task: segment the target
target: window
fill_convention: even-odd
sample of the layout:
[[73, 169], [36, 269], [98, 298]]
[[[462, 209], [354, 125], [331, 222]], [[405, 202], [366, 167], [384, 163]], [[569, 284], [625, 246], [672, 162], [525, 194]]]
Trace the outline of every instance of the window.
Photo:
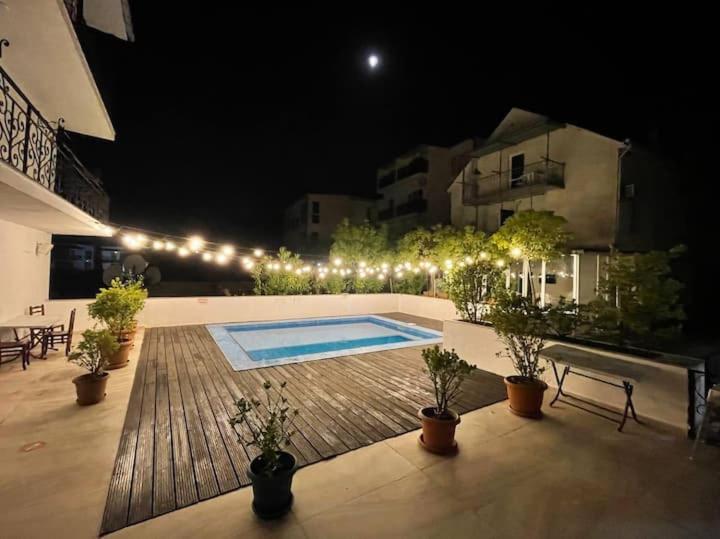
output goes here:
[[511, 188], [519, 186], [523, 183], [524, 175], [525, 164], [525, 160], [524, 153], [521, 153], [510, 156], [510, 184]]
[[514, 211], [512, 210], [501, 209], [500, 214], [500, 226], [502, 226], [506, 220], [514, 214]]
[[320, 206], [318, 201], [312, 201], [312, 212], [311, 216], [312, 222], [313, 224], [317, 224], [320, 223]]

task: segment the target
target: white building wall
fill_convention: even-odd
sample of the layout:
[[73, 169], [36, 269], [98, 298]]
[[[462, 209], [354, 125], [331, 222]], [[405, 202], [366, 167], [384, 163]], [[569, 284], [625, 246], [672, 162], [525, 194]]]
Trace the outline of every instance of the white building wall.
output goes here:
[[[49, 286], [50, 254], [37, 254], [37, 243], [51, 244], [51, 235], [35, 229], [0, 220], [0, 322], [27, 312], [28, 306], [46, 302], [49, 296]], [[0, 340], [4, 340], [11, 336], [0, 331]]]

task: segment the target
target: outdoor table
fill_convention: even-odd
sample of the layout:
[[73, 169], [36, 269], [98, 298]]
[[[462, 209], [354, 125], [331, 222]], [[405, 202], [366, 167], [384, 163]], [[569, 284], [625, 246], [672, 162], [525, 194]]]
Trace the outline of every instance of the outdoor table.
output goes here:
[[[43, 336], [47, 331], [51, 331], [54, 326], [58, 325], [60, 321], [57, 317], [53, 316], [22, 315], [5, 321], [0, 322], [0, 329], [12, 329], [16, 331], [25, 329], [30, 330], [36, 330], [31, 332], [30, 349], [42, 343]], [[34, 355], [33, 357], [38, 358], [43, 357]]]
[[[560, 401], [609, 420], [619, 423], [618, 431], [622, 431], [630, 411], [634, 420], [639, 423], [632, 399], [634, 384], [638, 383], [643, 377], [642, 368], [617, 358], [563, 345], [553, 345], [543, 350], [540, 355], [550, 362], [557, 384], [557, 393], [550, 403], [551, 407], [561, 396], [572, 398], [583, 403], [588, 406], [611, 413], [621, 415], [621, 419], [617, 420], [601, 413], [566, 400]], [[563, 385], [568, 375], [578, 376], [621, 389], [625, 392], [625, 406], [622, 414], [600, 405], [563, 392]], [[556, 364], [564, 367], [560, 376]], [[609, 381], [606, 377], [619, 382]]]

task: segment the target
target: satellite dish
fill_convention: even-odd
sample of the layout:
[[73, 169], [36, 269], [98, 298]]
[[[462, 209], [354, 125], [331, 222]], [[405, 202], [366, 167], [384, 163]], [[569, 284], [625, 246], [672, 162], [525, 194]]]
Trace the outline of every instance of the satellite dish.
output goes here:
[[113, 263], [106, 268], [103, 272], [102, 278], [105, 285], [110, 285], [113, 279], [121, 277], [123, 272], [121, 265], [117, 263]]
[[154, 285], [160, 282], [162, 277], [159, 268], [156, 266], [149, 266], [145, 271], [143, 276], [144, 278], [144, 283], [147, 285]]
[[142, 274], [148, 266], [148, 262], [139, 254], [132, 254], [125, 258], [123, 262], [123, 269], [127, 272], [136, 275]]

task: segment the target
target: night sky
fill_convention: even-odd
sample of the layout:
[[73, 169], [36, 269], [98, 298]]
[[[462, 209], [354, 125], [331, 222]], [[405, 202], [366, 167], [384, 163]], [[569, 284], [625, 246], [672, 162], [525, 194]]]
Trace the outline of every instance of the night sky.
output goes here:
[[[74, 137], [82, 161], [100, 172], [111, 197], [111, 214], [113, 222], [180, 234], [199, 232], [213, 239], [245, 244], [278, 245], [283, 207], [306, 191], [373, 194], [377, 167], [419, 143], [450, 145], [466, 137], [485, 136], [513, 105], [617, 137], [650, 143], [685, 166], [700, 162], [701, 149], [709, 142], [705, 115], [711, 34], [693, 24], [691, 36], [681, 35], [682, 21], [651, 22], [616, 9], [604, 19], [594, 12], [570, 21], [549, 11], [520, 18], [518, 13], [458, 10], [437, 13], [425, 6], [393, 13], [387, 5], [343, 5], [341, 9], [285, 9], [261, 13], [227, 6], [231, 3], [196, 3], [173, 10], [166, 2], [131, 2], [136, 41], [130, 44], [89, 30], [80, 36], [118, 134], [114, 144]], [[370, 51], [382, 55], [381, 69], [371, 73], [365, 61]]]

